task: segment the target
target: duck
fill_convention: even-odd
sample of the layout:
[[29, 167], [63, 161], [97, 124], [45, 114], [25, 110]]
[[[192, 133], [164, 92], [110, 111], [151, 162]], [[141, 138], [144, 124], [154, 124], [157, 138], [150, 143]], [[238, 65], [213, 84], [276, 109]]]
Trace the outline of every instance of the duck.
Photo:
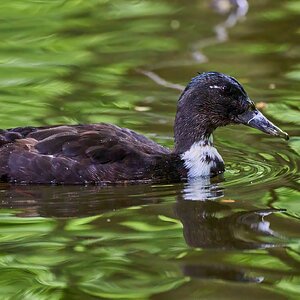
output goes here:
[[99, 184], [133, 183], [142, 182], [178, 182], [200, 177], [212, 177], [221, 174], [225, 171], [224, 161], [214, 145], [212, 135], [216, 128], [232, 124], [243, 124], [257, 129], [268, 134], [288, 139], [288, 134], [268, 120], [255, 106], [240, 83], [233, 77], [217, 72], [206, 72], [197, 74], [188, 84], [179, 97], [174, 125], [174, 148], [170, 149], [162, 146], [144, 136], [129, 129], [106, 123], [50, 126], [37, 127], [27, 126], [0, 130], [0, 178], [2, 182], [26, 184]]

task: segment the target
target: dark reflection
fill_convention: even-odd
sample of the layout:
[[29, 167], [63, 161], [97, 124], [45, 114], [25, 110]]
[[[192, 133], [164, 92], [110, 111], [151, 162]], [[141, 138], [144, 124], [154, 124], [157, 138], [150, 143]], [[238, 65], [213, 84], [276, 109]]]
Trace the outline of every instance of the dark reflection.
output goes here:
[[0, 208], [7, 208], [20, 210], [18, 216], [27, 217], [36, 217], [75, 218], [97, 215], [107, 212], [113, 211], [133, 206], [159, 203], [161, 199], [160, 195], [153, 192], [150, 185], [109, 186], [105, 187], [95, 186], [47, 186], [41, 185], [21, 186], [5, 184], [1, 185], [0, 204]]
[[20, 210], [16, 213], [19, 217], [76, 218], [98, 215], [130, 207], [143, 205], [156, 204], [165, 201], [165, 197], [174, 197], [175, 202], [174, 207], [175, 216], [181, 221], [186, 244], [192, 247], [223, 249], [251, 249], [268, 248], [276, 246], [273, 242], [265, 242], [261, 239], [279, 237], [279, 235], [270, 228], [270, 222], [264, 218], [275, 212], [279, 212], [283, 210], [267, 209], [237, 208], [231, 200], [225, 199], [222, 184], [223, 178], [214, 178], [212, 181], [208, 178], [188, 181], [182, 189], [182, 184], [178, 185], [153, 186], [149, 185], [109, 186], [105, 187], [95, 186], [30, 186], [2, 185], [0, 191], [0, 208], [7, 208]]
[[192, 247], [210, 248], [243, 249], [254, 249], [275, 247], [275, 243], [257, 241], [253, 240], [256, 235], [267, 237], [280, 237], [270, 227], [270, 222], [263, 218], [275, 212], [281, 212], [285, 210], [269, 209], [239, 211], [229, 204], [232, 200], [228, 200], [224, 199], [225, 203], [211, 200], [221, 199], [224, 196], [223, 191], [218, 182], [210, 184], [210, 179], [198, 179], [189, 182], [185, 187], [182, 195], [178, 197], [175, 206], [175, 213], [182, 223], [184, 228], [184, 236], [187, 244]]
[[[247, 210], [241, 211], [233, 206], [234, 200], [221, 199], [224, 197], [223, 191], [218, 182], [210, 184], [209, 179], [199, 179], [190, 182], [186, 185], [181, 196], [178, 197], [175, 206], [175, 214], [179, 218], [183, 225], [183, 233], [185, 241], [190, 247], [214, 250], [233, 250], [262, 249], [273, 248], [280, 245], [278, 241], [274, 242], [274, 238], [280, 238], [280, 235], [273, 231], [270, 227], [270, 221], [263, 219], [272, 213], [285, 211], [275, 209]], [[183, 264], [182, 269], [183, 273], [187, 276], [200, 279], [220, 279], [229, 281], [244, 282], [252, 282], [259, 283], [264, 281], [264, 276], [257, 276], [249, 275], [249, 272], [240, 268], [231, 267], [209, 261], [206, 263], [196, 261], [192, 263], [188, 262]], [[264, 238], [273, 238], [272, 242], [265, 242]], [[218, 202], [218, 198], [221, 201], [228, 201], [229, 203]]]
[[216, 265], [212, 264], [208, 265], [186, 264], [183, 268], [183, 273], [187, 276], [200, 279], [220, 279], [229, 281], [246, 282], [254, 282], [259, 283], [263, 281], [264, 277], [260, 276], [254, 277], [256, 276], [250, 276], [244, 271], [240, 269], [223, 266]]
[[[153, 204], [150, 210], [137, 210], [137, 214], [153, 214], [157, 208], [156, 214], [165, 214], [164, 209], [155, 205], [166, 200], [165, 196], [177, 200], [171, 204], [176, 217], [183, 223], [183, 234], [186, 244], [191, 247], [211, 251], [225, 251], [230, 255], [230, 250], [270, 249], [278, 247], [283, 238], [271, 228], [268, 216], [273, 213], [283, 211], [272, 209], [256, 209], [237, 206], [232, 200], [224, 198], [224, 192], [222, 186], [222, 178], [214, 178], [212, 182], [208, 179], [194, 180], [182, 185], [153, 186], [149, 185], [113, 186], [102, 187], [92, 186], [27, 186], [1, 185], [1, 208], [8, 208], [20, 210], [15, 214], [19, 217], [33, 217], [38, 216], [50, 218], [77, 218], [96, 215], [134, 206]], [[254, 282], [259, 283], [265, 280], [263, 271], [256, 275], [250, 274], [248, 270], [218, 262], [193, 259], [180, 262], [182, 273], [193, 278], [204, 279], [218, 279], [239, 282]], [[100, 232], [105, 229], [102, 222], [96, 230]], [[68, 220], [62, 220], [60, 228], [63, 228]], [[118, 235], [118, 227], [112, 227], [114, 232]], [[145, 223], [149, 222], [150, 219], [145, 218]]]
[[179, 200], [175, 206], [176, 214], [182, 223], [184, 228], [184, 237], [187, 243], [190, 247], [233, 249], [254, 249], [274, 247], [275, 243], [269, 242], [253, 241], [256, 235], [277, 237], [277, 235], [270, 227], [270, 222], [265, 220], [264, 217], [275, 212], [281, 212], [282, 210], [269, 209], [237, 212], [234, 212], [230, 206], [225, 204], [211, 201], [191, 201]]

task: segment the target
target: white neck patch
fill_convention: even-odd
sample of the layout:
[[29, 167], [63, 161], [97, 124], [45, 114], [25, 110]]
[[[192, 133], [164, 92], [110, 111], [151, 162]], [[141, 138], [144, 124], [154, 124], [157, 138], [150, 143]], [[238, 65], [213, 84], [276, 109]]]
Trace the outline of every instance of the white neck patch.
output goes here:
[[200, 141], [194, 143], [189, 150], [188, 150], [181, 155], [181, 159], [184, 161], [184, 165], [188, 172], [188, 177], [191, 178], [205, 176], [209, 176], [211, 173], [211, 168], [215, 167], [217, 162], [221, 161], [222, 162], [223, 160], [217, 150], [212, 145], [212, 144], [206, 141]]

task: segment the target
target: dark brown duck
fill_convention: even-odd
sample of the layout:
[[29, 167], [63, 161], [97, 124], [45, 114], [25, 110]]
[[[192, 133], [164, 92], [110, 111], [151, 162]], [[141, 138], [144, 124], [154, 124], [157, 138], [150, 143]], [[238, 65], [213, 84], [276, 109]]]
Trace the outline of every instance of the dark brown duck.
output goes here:
[[254, 103], [250, 100], [242, 86], [232, 77], [216, 72], [207, 72], [199, 75], [192, 79], [179, 98], [174, 128], [175, 136], [175, 146], [173, 150], [168, 149], [131, 130], [104, 123], [84, 125], [15, 128], [0, 131], [0, 177], [2, 181], [22, 183], [47, 183], [70, 184], [132, 182], [149, 180], [174, 182], [194, 177], [213, 176], [224, 172], [224, 163], [220, 155], [213, 146], [212, 133], [218, 127], [233, 124], [244, 124], [258, 129], [266, 133], [288, 139], [288, 135], [269, 121], [256, 109]]

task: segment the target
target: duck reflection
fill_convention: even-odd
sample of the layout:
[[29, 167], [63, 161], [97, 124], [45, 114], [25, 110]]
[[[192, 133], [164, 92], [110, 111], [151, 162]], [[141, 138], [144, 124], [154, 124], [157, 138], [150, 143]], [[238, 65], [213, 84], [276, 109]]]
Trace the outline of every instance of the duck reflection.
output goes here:
[[[206, 177], [191, 179], [185, 184], [183, 191], [183, 198], [186, 200], [204, 201], [209, 200], [215, 200], [223, 197], [224, 196], [224, 192], [222, 187], [220, 184], [224, 179], [223, 175], [220, 175], [220, 176], [213, 178]], [[179, 196], [178, 200], [182, 199]]]
[[[56, 218], [68, 218], [98, 215], [133, 206], [150, 204], [150, 213], [146, 206], [140, 213], [153, 214], [155, 208], [157, 214], [166, 214], [179, 219], [183, 225], [183, 235], [186, 243], [189, 247], [202, 249], [204, 253], [211, 253], [211, 250], [215, 250], [215, 256], [222, 251], [240, 250], [273, 248], [278, 245], [278, 234], [271, 229], [269, 215], [282, 210], [268, 209], [254, 209], [229, 199], [225, 199], [222, 184], [223, 178], [210, 180], [206, 179], [191, 180], [184, 185], [170, 185], [153, 187], [152, 185], [101, 187], [92, 186], [86, 187], [62, 186], [21, 186], [5, 185], [0, 188], [0, 208], [18, 209], [16, 216], [21, 217], [33, 217], [38, 216]], [[262, 282], [265, 278], [259, 274], [255, 276], [242, 268], [229, 266], [221, 262], [214, 262], [210, 255], [208, 259], [199, 258], [185, 261], [183, 258], [180, 262], [181, 268], [183, 274], [192, 278], [205, 279], [217, 279], [242, 282]], [[164, 201], [163, 195], [172, 196], [176, 201], [164, 206], [156, 205]], [[61, 220], [62, 224], [68, 220]]]
[[[270, 228], [270, 222], [264, 218], [272, 213], [284, 211], [273, 209], [256, 209], [244, 210], [236, 205], [234, 201], [223, 199], [224, 195], [220, 182], [210, 183], [210, 179], [197, 179], [186, 184], [181, 195], [177, 199], [175, 206], [175, 213], [183, 225], [183, 233], [185, 241], [190, 247], [211, 250], [220, 250], [225, 251], [236, 250], [263, 249], [272, 248], [279, 245], [273, 239], [281, 236]], [[265, 280], [263, 276], [254, 276], [241, 268], [228, 266], [221, 263], [215, 263], [209, 260], [205, 261], [196, 262], [184, 262], [182, 266], [182, 272], [187, 276], [200, 279], [219, 279], [228, 281], [243, 282], [252, 282], [259, 283]], [[270, 242], [265, 242], [265, 238], [273, 240]]]
[[6, 208], [19, 210], [17, 217], [34, 217], [57, 218], [79, 218], [98, 215], [108, 212], [116, 211], [125, 208], [149, 204], [156, 204], [162, 201], [160, 195], [155, 193], [150, 185], [107, 186], [95, 186], [91, 185], [87, 186], [39, 185], [18, 185], [2, 184], [0, 187], [0, 208]]
[[277, 237], [278, 235], [269, 227], [271, 222], [264, 220], [264, 216], [280, 211], [272, 209], [236, 212], [232, 211], [229, 205], [211, 201], [192, 202], [188, 201], [178, 201], [175, 206], [176, 214], [183, 225], [184, 237], [187, 244], [192, 247], [211, 248], [242, 249], [250, 249], [269, 248], [275, 245], [271, 242], [252, 241], [251, 238], [255, 239], [256, 235]]
[[241, 270], [237, 268], [232, 268], [225, 266], [208, 264], [210, 265], [185, 264], [182, 269], [183, 273], [187, 276], [194, 278], [201, 279], [201, 278], [206, 280], [211, 279], [220, 279], [228, 281], [245, 282], [252, 282], [259, 283], [265, 280], [263, 276], [249, 276], [246, 272]]
[[21, 210], [16, 214], [20, 217], [36, 217], [75, 218], [102, 214], [134, 206], [149, 205], [155, 205], [164, 201], [163, 195], [172, 196], [177, 198], [172, 210], [183, 225], [183, 232], [185, 240], [188, 246], [196, 248], [235, 249], [257, 249], [275, 247], [274, 240], [278, 242], [279, 235], [271, 229], [269, 217], [267, 221], [265, 217], [283, 210], [267, 209], [256, 210], [251, 207], [240, 206], [232, 200], [224, 198], [224, 191], [222, 185], [223, 178], [215, 178], [211, 181], [208, 177], [190, 181], [182, 189], [182, 185], [168, 185], [160, 187], [154, 187], [150, 185], [140, 185], [105, 187], [93, 186], [85, 187], [63, 186], [18, 186], [8, 185], [0, 187], [0, 208], [9, 208]]
[[258, 236], [263, 239], [265, 237], [281, 237], [270, 228], [270, 222], [264, 218], [272, 213], [285, 211], [276, 209], [244, 210], [235, 206], [233, 200], [228, 200], [224, 199], [216, 201], [224, 197], [223, 189], [220, 187], [220, 183], [210, 183], [210, 179], [200, 179], [202, 178], [187, 183], [181, 196], [179, 196], [175, 205], [175, 213], [182, 223], [184, 236], [186, 242], [190, 247], [233, 249], [251, 249], [270, 248], [276, 245], [272, 242], [262, 242], [260, 239], [256, 241]]

